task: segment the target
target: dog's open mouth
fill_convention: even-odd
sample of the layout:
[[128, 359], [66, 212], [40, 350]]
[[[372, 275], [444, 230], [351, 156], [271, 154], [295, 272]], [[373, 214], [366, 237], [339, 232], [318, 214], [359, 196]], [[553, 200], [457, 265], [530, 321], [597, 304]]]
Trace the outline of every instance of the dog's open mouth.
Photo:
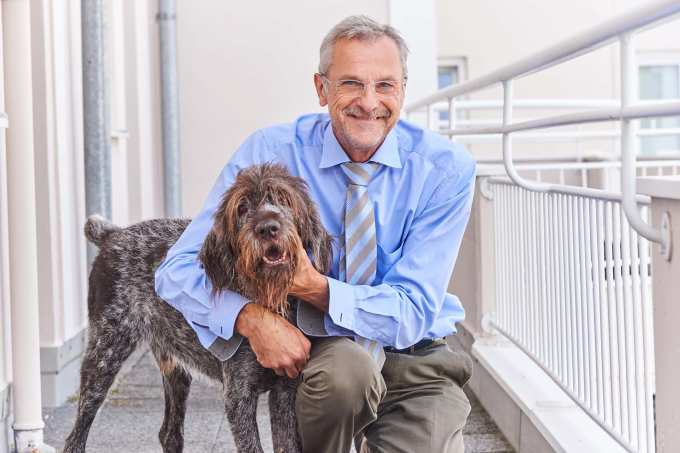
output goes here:
[[276, 245], [270, 245], [266, 250], [263, 259], [264, 263], [268, 265], [278, 265], [287, 262], [288, 258], [286, 252]]

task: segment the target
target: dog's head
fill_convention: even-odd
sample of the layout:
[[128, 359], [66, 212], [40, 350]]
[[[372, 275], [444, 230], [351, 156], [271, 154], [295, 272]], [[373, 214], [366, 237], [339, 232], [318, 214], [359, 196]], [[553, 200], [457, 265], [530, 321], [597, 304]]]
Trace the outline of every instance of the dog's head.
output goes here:
[[325, 274], [330, 270], [331, 254], [330, 237], [323, 227], [314, 204], [309, 195], [306, 183], [301, 179], [293, 176], [280, 164], [263, 164], [249, 167], [239, 172], [233, 185], [225, 194], [214, 216], [214, 224], [205, 241], [199, 257], [216, 293], [226, 288], [236, 290], [249, 299], [279, 313], [285, 313], [287, 306], [287, 294], [295, 273], [300, 243], [309, 254], [318, 271]]

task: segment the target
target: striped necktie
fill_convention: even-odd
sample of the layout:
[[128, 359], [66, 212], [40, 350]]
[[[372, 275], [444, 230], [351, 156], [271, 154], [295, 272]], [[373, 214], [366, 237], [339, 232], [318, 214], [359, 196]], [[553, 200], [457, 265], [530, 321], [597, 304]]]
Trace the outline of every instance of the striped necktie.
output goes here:
[[[346, 197], [344, 231], [344, 252], [340, 258], [339, 278], [352, 285], [370, 285], [375, 280], [377, 261], [376, 234], [373, 204], [369, 198], [367, 186], [373, 175], [380, 166], [375, 163], [361, 163], [350, 162], [342, 164], [342, 168], [349, 179]], [[385, 354], [383, 348], [377, 341], [368, 339], [357, 335], [354, 340], [361, 345], [378, 364], [382, 369], [385, 359]]]

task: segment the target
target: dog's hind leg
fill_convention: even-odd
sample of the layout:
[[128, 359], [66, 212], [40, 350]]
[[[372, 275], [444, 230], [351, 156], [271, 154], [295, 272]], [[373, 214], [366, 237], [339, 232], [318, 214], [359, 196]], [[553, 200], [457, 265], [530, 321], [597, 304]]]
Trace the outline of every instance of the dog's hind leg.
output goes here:
[[269, 394], [269, 406], [272, 436], [274, 451], [276, 453], [294, 453], [301, 452], [302, 450], [298, 432], [297, 420], [295, 412], [295, 405], [296, 391], [298, 382], [283, 377], [276, 380]]
[[81, 367], [81, 375], [80, 392], [76, 422], [73, 429], [66, 440], [63, 453], [84, 453], [89, 431], [99, 408], [105, 399], [110, 388], [123, 363], [136, 348], [136, 341], [119, 334], [121, 333], [100, 335], [93, 331], [90, 336], [87, 349]]
[[170, 357], [164, 354], [158, 354], [154, 353], [162, 374], [165, 400], [165, 411], [162, 426], [159, 433], [159, 438], [164, 453], [179, 453], [183, 451], [183, 431], [186, 408], [186, 403], [190, 390], [192, 379], [191, 375], [187, 372]]

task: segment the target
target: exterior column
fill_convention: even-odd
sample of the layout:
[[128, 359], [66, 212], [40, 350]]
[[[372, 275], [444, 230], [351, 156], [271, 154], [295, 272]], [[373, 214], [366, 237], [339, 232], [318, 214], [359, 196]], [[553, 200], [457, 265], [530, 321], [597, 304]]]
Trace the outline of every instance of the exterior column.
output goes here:
[[12, 333], [12, 349], [14, 412], [14, 432], [17, 452], [52, 452], [56, 450], [43, 444], [43, 422], [41, 412], [41, 402], [38, 287], [37, 282], [37, 249], [32, 96], [30, 4], [29, 0], [3, 0], [2, 9], [6, 108], [9, 119], [9, 127], [6, 134], [9, 226], [10, 294]]
[[680, 304], [678, 298], [680, 291], [680, 202], [680, 176], [672, 177], [654, 177], [638, 178], [638, 191], [652, 196], [652, 225], [660, 226], [665, 212], [669, 215], [671, 232], [671, 259], [667, 260], [661, 253], [658, 244], [652, 247], [654, 347], [656, 388], [655, 407], [656, 441], [656, 453], [677, 452], [680, 444], [680, 412], [677, 405], [680, 400], [680, 389], [677, 385], [680, 381], [680, 335], [678, 335], [678, 320], [680, 320]]
[[488, 316], [492, 315], [495, 310], [496, 268], [494, 244], [495, 240], [493, 195], [490, 191], [486, 180], [494, 175], [494, 171], [487, 171], [480, 168], [477, 175], [474, 198], [469, 222], [465, 232], [454, 271], [447, 290], [459, 297], [465, 308], [466, 318], [462, 324], [464, 328], [457, 336], [466, 342], [465, 346], [471, 346], [473, 338], [465, 338], [470, 334], [476, 338], [492, 335], [487, 324]]

